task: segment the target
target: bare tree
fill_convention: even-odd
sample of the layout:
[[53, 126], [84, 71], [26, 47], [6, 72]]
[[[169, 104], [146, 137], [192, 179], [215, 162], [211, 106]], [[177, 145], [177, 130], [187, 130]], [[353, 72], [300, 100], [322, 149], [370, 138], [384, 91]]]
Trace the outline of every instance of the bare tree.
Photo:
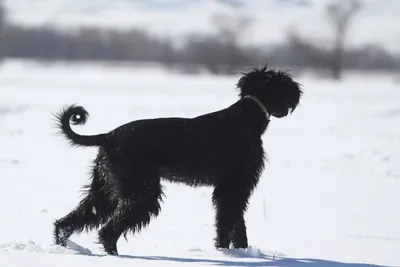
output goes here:
[[362, 5], [360, 0], [334, 0], [326, 6], [326, 10], [328, 19], [334, 31], [334, 45], [332, 53], [331, 64], [332, 75], [334, 79], [341, 79], [343, 66], [343, 57], [345, 48], [345, 44], [348, 31], [351, 23], [357, 13], [361, 9]]
[[217, 30], [217, 40], [224, 48], [222, 52], [225, 59], [226, 71], [228, 73], [232, 73], [240, 66], [243, 61], [246, 61], [244, 52], [240, 44], [242, 40], [244, 33], [246, 32], [253, 22], [252, 18], [245, 16], [231, 16], [224, 14], [216, 14], [212, 16], [211, 20], [213, 24]]
[[293, 62], [298, 64], [301, 66], [313, 66], [320, 69], [331, 65], [331, 57], [329, 51], [325, 48], [317, 45], [311, 42], [307, 41], [307, 39], [301, 36], [297, 32], [293, 30], [288, 33], [288, 45], [289, 51], [285, 51], [281, 54], [276, 56], [282, 57], [281, 58], [285, 56], [290, 58], [289, 62]]
[[254, 62], [254, 51], [240, 44], [245, 32], [252, 22], [252, 19], [245, 16], [232, 16], [224, 14], [214, 14], [211, 18], [211, 22], [215, 31], [215, 32], [206, 35], [200, 34], [188, 41], [182, 53], [184, 59], [187, 63], [198, 64], [205, 67], [210, 72], [214, 74], [218, 74], [222, 73], [227, 74], [233, 74], [237, 69], [250, 61]]
[[295, 57], [298, 63], [307, 65], [311, 65], [315, 68], [319, 68], [319, 70], [326, 69], [330, 72], [331, 77], [338, 80], [341, 79], [345, 61], [346, 45], [346, 39], [350, 25], [356, 14], [362, 7], [360, 0], [332, 0], [326, 7], [326, 12], [328, 20], [333, 30], [333, 38], [332, 47], [325, 47], [317, 44], [321, 42], [310, 41], [310, 38], [304, 38], [294, 30], [291, 30], [288, 35], [288, 41], [290, 48], [293, 53], [292, 57]]
[[4, 51], [5, 47], [4, 36], [6, 24], [6, 12], [3, 1], [1, 0], [0, 1], [0, 60], [1, 62], [4, 56]]
[[212, 23], [217, 29], [217, 33], [223, 42], [238, 43], [243, 34], [252, 23], [254, 21], [250, 17], [244, 16], [238, 16], [240, 17], [225, 15], [227, 14], [214, 14], [211, 18]]

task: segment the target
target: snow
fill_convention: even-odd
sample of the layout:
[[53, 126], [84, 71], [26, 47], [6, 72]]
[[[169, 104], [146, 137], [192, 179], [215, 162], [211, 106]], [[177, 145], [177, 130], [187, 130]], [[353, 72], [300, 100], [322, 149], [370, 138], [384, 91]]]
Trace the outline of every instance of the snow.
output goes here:
[[273, 120], [263, 138], [268, 161], [260, 183], [251, 199], [246, 217], [250, 247], [245, 250], [215, 250], [213, 246], [214, 230], [214, 215], [210, 199], [211, 189], [164, 183], [166, 190], [161, 214], [137, 236], [128, 235], [128, 241], [121, 238], [118, 244], [120, 256], [106, 256], [97, 242], [97, 232], [91, 232], [72, 236], [67, 249], [53, 244], [53, 222], [73, 209], [81, 198], [81, 186], [87, 183], [89, 167], [97, 150], [93, 148], [71, 148], [57, 133], [52, 115], [65, 105], [76, 103], [84, 106], [91, 115], [86, 125], [74, 127], [80, 134], [102, 133], [134, 119], [174, 116], [190, 117], [224, 108], [236, 101], [237, 95], [234, 86], [238, 78], [233, 76], [185, 75], [167, 71], [161, 68], [144, 68], [82, 64], [39, 64], [21, 61], [7, 61], [0, 70], [0, 266], [36, 266], [40, 267], [65, 266], [189, 266], [320, 266], [324, 267], [371, 266], [400, 266], [400, 152], [400, 84], [393, 75], [350, 74], [341, 82], [320, 79], [309, 75], [296, 77], [304, 86], [305, 93], [300, 106], [290, 117]]
[[[285, 1], [277, 0], [259, 1], [243, 0], [244, 5], [235, 6], [227, 5], [226, 1], [204, 0], [167, 0], [140, 1], [124, 0], [116, 0], [112, 1], [98, 0], [83, 1], [75, 0], [43, 0], [39, 1], [21, 0], [3, 0], [9, 11], [8, 17], [13, 21], [29, 25], [56, 25], [64, 27], [73, 27], [85, 25], [100, 26], [98, 25], [127, 29], [134, 27], [148, 30], [155, 35], [166, 36], [175, 41], [184, 39], [195, 32], [214, 32], [215, 28], [210, 21], [212, 14], [228, 14], [234, 17], [246, 15], [253, 19], [253, 23], [246, 33], [242, 35], [244, 43], [263, 45], [274, 44], [286, 40], [288, 30], [294, 28], [309, 38], [316, 38], [316, 42], [325, 43], [332, 38], [331, 29], [327, 21], [324, 7], [329, 0], [308, 0], [308, 5], [296, 5], [296, 1]], [[400, 52], [398, 45], [400, 25], [399, 21], [400, 1], [394, 0], [364, 0], [364, 5], [350, 29], [347, 40], [350, 46], [359, 46], [368, 43], [377, 43], [390, 50]], [[375, 34], [370, 34], [372, 29]]]

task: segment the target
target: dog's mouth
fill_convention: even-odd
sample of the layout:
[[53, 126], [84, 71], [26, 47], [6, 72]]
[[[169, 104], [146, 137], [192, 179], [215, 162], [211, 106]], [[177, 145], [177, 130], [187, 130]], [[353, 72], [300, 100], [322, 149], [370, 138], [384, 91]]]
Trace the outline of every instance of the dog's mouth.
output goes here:
[[271, 115], [277, 118], [281, 118], [287, 116], [289, 112], [289, 109], [287, 109], [283, 111], [272, 112]]
[[296, 108], [296, 106], [290, 106], [292, 107], [288, 107], [282, 110], [280, 110], [273, 112], [270, 113], [272, 117], [273, 116], [277, 118], [281, 118], [287, 116], [289, 113], [292, 114]]

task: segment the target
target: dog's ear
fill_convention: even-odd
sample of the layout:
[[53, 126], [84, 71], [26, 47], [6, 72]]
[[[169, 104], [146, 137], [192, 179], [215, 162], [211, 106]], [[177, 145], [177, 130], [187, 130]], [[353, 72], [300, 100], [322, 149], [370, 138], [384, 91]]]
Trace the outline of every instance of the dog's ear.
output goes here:
[[241, 91], [239, 93], [240, 97], [243, 97], [250, 94], [254, 93], [256, 86], [263, 82], [267, 81], [267, 65], [266, 65], [261, 68], [253, 68], [250, 72], [246, 73], [242, 73], [243, 75], [239, 80], [237, 84], [237, 88]]

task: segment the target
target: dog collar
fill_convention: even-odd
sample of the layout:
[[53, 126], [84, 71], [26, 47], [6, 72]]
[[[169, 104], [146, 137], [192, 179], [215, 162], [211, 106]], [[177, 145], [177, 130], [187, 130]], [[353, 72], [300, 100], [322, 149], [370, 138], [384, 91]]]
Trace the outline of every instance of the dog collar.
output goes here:
[[265, 116], [268, 121], [270, 120], [270, 115], [265, 107], [259, 99], [254, 96], [250, 95], [247, 95], [243, 98], [248, 98], [253, 100], [253, 101], [257, 103], [263, 112]]

